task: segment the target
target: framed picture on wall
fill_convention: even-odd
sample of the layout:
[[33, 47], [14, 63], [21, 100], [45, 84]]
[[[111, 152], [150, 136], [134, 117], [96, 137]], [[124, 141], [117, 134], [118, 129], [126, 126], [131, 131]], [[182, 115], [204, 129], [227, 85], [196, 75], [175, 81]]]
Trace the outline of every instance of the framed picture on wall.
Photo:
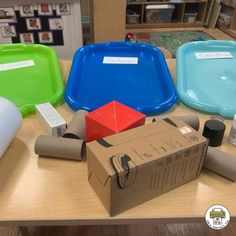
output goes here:
[[26, 21], [27, 29], [30, 30], [41, 30], [41, 23], [40, 18], [27, 18]]
[[46, 3], [39, 3], [38, 6], [38, 14], [41, 15], [53, 15], [53, 13], [52, 4]]
[[2, 36], [5, 38], [10, 38], [18, 36], [16, 34], [15, 26], [4, 26], [2, 27], [1, 28]]
[[63, 28], [63, 22], [61, 18], [50, 18], [49, 21], [49, 29], [52, 30], [62, 30]]
[[21, 43], [28, 43], [26, 44], [30, 43], [28, 44], [33, 43], [34, 43], [34, 38], [33, 33], [21, 33], [20, 35], [20, 39]]
[[0, 23], [12, 23], [16, 22], [16, 20], [15, 11], [13, 7], [0, 7]]
[[62, 15], [69, 15], [71, 14], [71, 10], [70, 5], [69, 3], [62, 3], [60, 4], [56, 4], [56, 11], [57, 15], [61, 16]]
[[48, 44], [49, 43], [53, 43], [53, 36], [52, 32], [40, 32], [38, 33], [39, 37], [39, 42], [42, 43]]
[[33, 17], [34, 15], [34, 10], [32, 5], [28, 4], [26, 5], [21, 5], [20, 8], [20, 16], [23, 17]]
[[81, 7], [80, 0], [13, 0], [0, 0], [0, 44], [7, 43], [5, 44], [28, 43], [44, 44], [53, 48], [57, 52], [59, 59], [71, 60], [73, 57], [76, 50], [83, 46], [83, 41], [81, 11]]

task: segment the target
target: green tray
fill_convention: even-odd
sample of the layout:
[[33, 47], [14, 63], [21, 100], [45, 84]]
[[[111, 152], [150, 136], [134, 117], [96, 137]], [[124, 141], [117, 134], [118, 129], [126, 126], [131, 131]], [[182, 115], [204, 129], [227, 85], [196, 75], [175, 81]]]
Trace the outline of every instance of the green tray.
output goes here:
[[35, 111], [35, 105], [40, 103], [49, 102], [54, 105], [62, 99], [64, 88], [62, 76], [57, 56], [54, 50], [46, 46], [34, 44], [30, 45], [22, 44], [8, 44], [4, 45], [0, 45], [0, 96], [4, 97], [12, 101], [20, 110], [23, 116], [24, 116]]

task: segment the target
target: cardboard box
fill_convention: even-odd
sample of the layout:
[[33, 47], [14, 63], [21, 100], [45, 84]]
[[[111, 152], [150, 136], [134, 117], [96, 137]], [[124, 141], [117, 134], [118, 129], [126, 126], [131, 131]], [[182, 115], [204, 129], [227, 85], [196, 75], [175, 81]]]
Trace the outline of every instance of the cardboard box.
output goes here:
[[166, 119], [133, 129], [95, 141], [91, 142], [87, 144], [88, 180], [109, 213], [113, 216], [123, 211], [146, 201], [199, 177], [208, 145], [208, 141], [184, 122], [176, 118]]
[[113, 101], [93, 111], [86, 115], [86, 141], [89, 142], [98, 139], [127, 130], [133, 128], [140, 126], [145, 124], [145, 115], [131, 108], [116, 101]]

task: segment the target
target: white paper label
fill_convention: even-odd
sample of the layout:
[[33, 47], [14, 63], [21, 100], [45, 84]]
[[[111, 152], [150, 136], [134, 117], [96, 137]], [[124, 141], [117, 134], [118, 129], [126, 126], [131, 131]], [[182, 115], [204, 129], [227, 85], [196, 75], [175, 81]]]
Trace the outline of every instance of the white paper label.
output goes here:
[[229, 52], [203, 52], [201, 53], [195, 53], [196, 58], [199, 59], [213, 59], [228, 58], [233, 58], [232, 54]]
[[138, 64], [138, 58], [136, 57], [104, 57], [103, 59], [103, 63], [106, 64]]
[[12, 62], [13, 63], [0, 64], [0, 71], [14, 70], [15, 69], [28, 67], [35, 66], [35, 62], [32, 60], [24, 60], [26, 61]]
[[180, 132], [183, 134], [191, 133], [192, 131], [189, 127], [185, 126], [186, 127], [179, 128]]

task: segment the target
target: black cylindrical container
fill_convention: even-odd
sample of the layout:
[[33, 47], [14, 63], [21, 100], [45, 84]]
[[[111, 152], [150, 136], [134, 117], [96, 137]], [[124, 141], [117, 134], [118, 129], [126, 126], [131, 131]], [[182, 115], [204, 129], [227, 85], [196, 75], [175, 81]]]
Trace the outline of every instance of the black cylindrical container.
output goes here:
[[216, 120], [209, 120], [205, 122], [203, 133], [203, 136], [209, 139], [209, 146], [216, 147], [221, 145], [223, 140], [225, 130], [226, 126], [225, 125], [222, 121]]

